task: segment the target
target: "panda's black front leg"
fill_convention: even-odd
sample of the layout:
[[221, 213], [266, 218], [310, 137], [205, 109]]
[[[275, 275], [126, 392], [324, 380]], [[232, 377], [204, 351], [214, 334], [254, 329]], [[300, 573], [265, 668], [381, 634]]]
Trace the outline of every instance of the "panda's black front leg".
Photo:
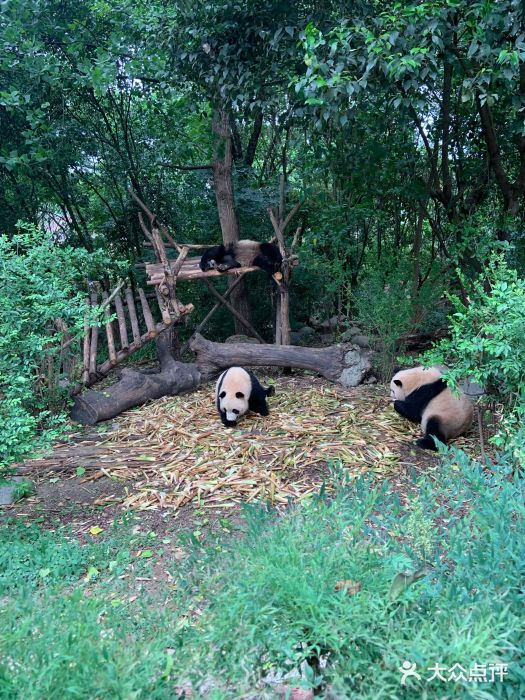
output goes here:
[[269, 411], [266, 400], [266, 395], [256, 396], [252, 393], [249, 400], [249, 410], [262, 416], [269, 416]]
[[419, 406], [407, 401], [397, 400], [394, 403], [394, 408], [397, 413], [411, 421], [416, 423], [420, 423], [422, 418], [422, 411]]

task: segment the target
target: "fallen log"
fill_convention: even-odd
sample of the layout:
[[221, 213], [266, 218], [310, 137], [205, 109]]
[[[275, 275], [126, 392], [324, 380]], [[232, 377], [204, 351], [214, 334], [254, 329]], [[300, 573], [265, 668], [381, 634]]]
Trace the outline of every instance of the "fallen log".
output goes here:
[[73, 420], [86, 425], [91, 425], [113, 418], [128, 409], [167, 395], [175, 395], [195, 390], [203, 380], [213, 379], [223, 368], [235, 365], [250, 366], [274, 366], [300, 368], [314, 371], [329, 380], [350, 387], [359, 385], [371, 368], [370, 357], [371, 353], [351, 344], [344, 344], [321, 348], [260, 344], [255, 345], [242, 343], [226, 344], [210, 342], [197, 333], [191, 340], [190, 347], [197, 355], [196, 363], [182, 363], [174, 359], [172, 349], [173, 341], [171, 328], [160, 333], [156, 340], [161, 371], [146, 372], [124, 367], [117, 383], [100, 391], [89, 390], [74, 397], [74, 405], [71, 414]]
[[221, 369], [235, 365], [248, 366], [274, 366], [306, 369], [314, 371], [329, 380], [350, 387], [359, 385], [371, 368], [370, 357], [371, 353], [351, 344], [343, 344], [320, 348], [302, 347], [286, 345], [279, 346], [267, 344], [225, 344], [209, 341], [199, 334], [195, 334], [190, 343], [190, 349], [197, 354], [196, 363], [204, 380], [216, 376]]
[[75, 396], [71, 416], [73, 420], [85, 425], [93, 425], [99, 422], [113, 418], [128, 409], [167, 395], [175, 395], [195, 390], [200, 385], [200, 372], [195, 364], [178, 362], [172, 356], [172, 329], [167, 329], [157, 337], [157, 352], [160, 363], [160, 372], [142, 372], [127, 367], [122, 370], [120, 380], [115, 384], [100, 391], [89, 390], [80, 395]]

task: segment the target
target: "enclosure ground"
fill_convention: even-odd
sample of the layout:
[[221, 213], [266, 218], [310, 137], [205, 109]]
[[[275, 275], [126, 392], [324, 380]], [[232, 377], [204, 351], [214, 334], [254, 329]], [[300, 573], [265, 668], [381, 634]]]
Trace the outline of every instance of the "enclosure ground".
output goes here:
[[[128, 412], [109, 423], [75, 434], [70, 443], [57, 445], [49, 457], [24, 463], [19, 470], [35, 482], [36, 495], [4, 510], [4, 514], [61, 523], [74, 522], [79, 533], [95, 525], [104, 527], [124, 509], [140, 513], [142, 522], [160, 534], [176, 529], [195, 528], [195, 519], [209, 528], [226, 518], [235, 521], [243, 503], [262, 500], [277, 506], [310, 497], [319, 491], [333, 463], [339, 462], [350, 478], [371, 474], [378, 479], [387, 478], [395, 490], [407, 491], [414, 472], [439, 470], [439, 457], [413, 445], [420, 429], [403, 420], [394, 412], [385, 386], [379, 385], [345, 389], [318, 378], [305, 375], [262, 379], [276, 383], [276, 395], [271, 401], [269, 418], [248, 415], [234, 431], [223, 428], [215, 410], [212, 383], [189, 395], [165, 398]], [[469, 435], [455, 442], [474, 455], [478, 444], [474, 427]]]

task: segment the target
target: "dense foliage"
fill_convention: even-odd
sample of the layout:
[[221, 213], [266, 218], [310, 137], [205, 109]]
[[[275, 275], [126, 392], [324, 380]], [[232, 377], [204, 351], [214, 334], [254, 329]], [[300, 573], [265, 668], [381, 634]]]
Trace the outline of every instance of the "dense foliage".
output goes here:
[[[89, 254], [84, 249], [55, 245], [50, 239], [34, 228], [26, 225], [10, 238], [0, 235], [0, 471], [11, 462], [20, 458], [31, 449], [45, 446], [59, 433], [65, 418], [64, 410], [67, 395], [60, 389], [60, 349], [65, 327], [72, 342], [83, 332], [85, 313], [85, 294], [82, 290], [82, 283], [90, 271], [99, 274], [107, 269], [104, 255]], [[92, 320], [97, 322], [98, 316], [94, 313]]]
[[468, 301], [464, 302], [457, 296], [451, 296], [454, 312], [450, 317], [450, 337], [443, 340], [431, 351], [426, 354], [426, 362], [431, 363], [446, 363], [449, 367], [447, 374], [452, 384], [467, 376], [486, 387], [489, 395], [495, 396], [504, 403], [508, 418], [496, 440], [500, 445], [504, 443], [508, 433], [516, 428], [516, 422], [521, 426], [525, 413], [525, 280], [519, 276], [515, 270], [510, 269], [502, 255], [493, 255], [484, 273], [470, 284], [465, 280], [465, 287], [468, 292]]

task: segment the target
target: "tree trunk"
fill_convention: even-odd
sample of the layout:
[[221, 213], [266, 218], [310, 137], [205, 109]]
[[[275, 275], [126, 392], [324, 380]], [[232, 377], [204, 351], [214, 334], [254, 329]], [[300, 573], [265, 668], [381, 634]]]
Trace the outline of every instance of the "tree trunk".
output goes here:
[[[214, 188], [223, 241], [225, 245], [239, 241], [239, 227], [235, 210], [232, 171], [233, 166], [232, 143], [228, 113], [223, 110], [218, 110], [212, 129], [217, 137], [214, 150], [213, 170], [214, 180]], [[251, 322], [251, 311], [246, 286], [244, 280], [232, 292], [230, 298], [232, 305], [246, 320]], [[235, 319], [235, 333], [240, 334], [252, 334], [238, 319]], [[228, 278], [228, 285], [232, 286], [235, 280]]]
[[272, 366], [301, 368], [315, 371], [330, 381], [338, 382], [346, 386], [358, 386], [371, 368], [370, 352], [363, 351], [356, 346], [348, 344], [335, 345], [324, 348], [299, 347], [288, 345], [277, 346], [273, 345], [232, 344], [224, 344], [208, 341], [197, 333], [190, 342], [190, 347], [197, 355], [196, 363], [204, 379], [215, 377], [220, 370], [234, 365], [249, 366]]
[[120, 380], [115, 384], [101, 391], [88, 390], [81, 395], [75, 396], [70, 418], [84, 425], [93, 425], [99, 422], [113, 418], [128, 409], [167, 395], [175, 395], [196, 389], [200, 382], [200, 373], [196, 365], [176, 361], [173, 356], [174, 329], [170, 328], [160, 334], [156, 340], [158, 357], [160, 362], [160, 371], [151, 373], [138, 371], [128, 368], [122, 370]]
[[424, 208], [420, 205], [415, 231], [412, 253], [413, 260], [412, 283], [412, 324], [417, 325], [421, 319], [421, 315], [422, 311], [420, 303], [417, 302], [420, 287], [422, 236], [425, 212]]

